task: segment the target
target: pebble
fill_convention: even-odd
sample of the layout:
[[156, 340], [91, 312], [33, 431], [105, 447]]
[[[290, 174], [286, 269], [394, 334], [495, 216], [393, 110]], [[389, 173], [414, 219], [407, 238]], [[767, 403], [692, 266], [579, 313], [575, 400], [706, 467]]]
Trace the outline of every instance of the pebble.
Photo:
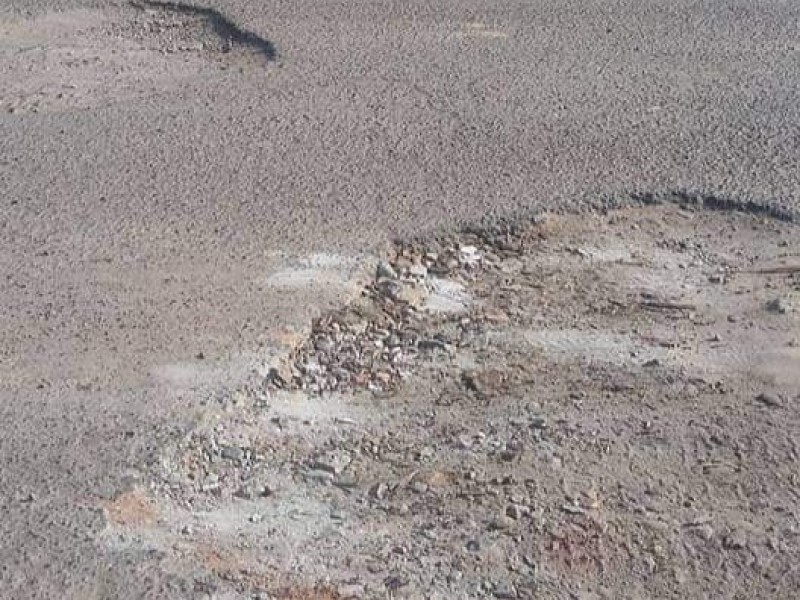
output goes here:
[[419, 278], [423, 278], [427, 277], [428, 269], [423, 265], [419, 264], [415, 264], [408, 269], [409, 275]]
[[470, 265], [474, 264], [480, 261], [481, 258], [477, 248], [471, 245], [465, 245], [460, 248], [459, 253], [460, 262]]
[[397, 274], [393, 267], [388, 263], [383, 261], [378, 264], [377, 271], [377, 277], [380, 278], [397, 279]]
[[779, 395], [768, 392], [762, 392], [756, 397], [756, 401], [766, 406], [775, 408], [779, 408], [783, 406], [783, 401]]
[[785, 314], [791, 311], [791, 306], [785, 299], [781, 298], [777, 298], [772, 300], [767, 303], [766, 308], [768, 311], [777, 313], [781, 314]]
[[386, 496], [389, 490], [388, 484], [380, 482], [373, 485], [370, 490], [370, 495], [375, 498], [379, 500], [383, 500]]
[[493, 530], [505, 530], [509, 529], [514, 526], [514, 520], [504, 514], [503, 516], [494, 519], [489, 523], [489, 528]]
[[518, 594], [516, 589], [511, 583], [507, 582], [497, 582], [494, 587], [493, 593], [495, 597], [501, 599], [512, 600], [517, 598]]
[[359, 599], [364, 597], [365, 591], [365, 587], [360, 584], [344, 584], [337, 587], [337, 595], [344, 600], [351, 599]]
[[354, 489], [358, 487], [359, 483], [358, 479], [354, 477], [345, 475], [340, 477], [336, 478], [334, 485], [339, 488], [344, 489]]
[[533, 429], [546, 429], [548, 426], [548, 421], [546, 417], [540, 416], [538, 417], [533, 417], [530, 422], [530, 427]]
[[305, 478], [309, 480], [321, 482], [329, 482], [333, 480], [334, 476], [332, 472], [324, 470], [315, 469], [311, 469], [304, 474]]
[[708, 541], [712, 539], [714, 535], [714, 531], [712, 527], [708, 524], [704, 524], [699, 526], [694, 529], [695, 533], [704, 540]]
[[512, 519], [516, 520], [520, 519], [523, 515], [523, 511], [519, 505], [515, 504], [510, 504], [506, 509], [506, 515]]
[[744, 533], [740, 530], [734, 530], [726, 536], [723, 542], [723, 546], [727, 549], [734, 550], [744, 549], [747, 545], [747, 539]]
[[238, 447], [230, 446], [224, 446], [221, 450], [221, 454], [222, 458], [237, 461], [241, 461], [244, 457], [245, 454], [243, 449]]
[[562, 511], [567, 512], [565, 513], [576, 515], [580, 515], [585, 514], [586, 511], [582, 507], [569, 504], [565, 504], [561, 506]]
[[334, 342], [328, 338], [324, 337], [320, 337], [314, 342], [314, 346], [317, 351], [324, 353], [330, 353], [334, 351], [336, 347]]
[[432, 458], [435, 454], [435, 450], [430, 446], [426, 446], [419, 451], [419, 455], [421, 459], [428, 459]]
[[488, 322], [496, 324], [506, 324], [510, 322], [510, 317], [506, 313], [499, 309], [488, 308], [484, 310], [483, 316]]
[[464, 573], [457, 569], [451, 569], [446, 578], [449, 584], [451, 584], [460, 582], [464, 578]]
[[471, 448], [472, 444], [472, 440], [469, 436], [465, 435], [459, 435], [457, 438], [457, 446], [461, 449], [465, 450]]
[[233, 495], [238, 498], [248, 500], [252, 500], [255, 496], [254, 490], [251, 486], [245, 485], [236, 490]]
[[417, 494], [423, 494], [428, 491], [428, 485], [421, 481], [414, 481], [411, 485], [412, 491]]
[[335, 475], [339, 475], [349, 466], [352, 461], [352, 457], [348, 452], [340, 451], [335, 451], [326, 454], [316, 459], [312, 465], [312, 469], [326, 471]]
[[247, 500], [252, 500], [258, 498], [266, 498], [273, 495], [274, 491], [267, 486], [250, 483], [242, 486], [233, 493], [235, 497]]

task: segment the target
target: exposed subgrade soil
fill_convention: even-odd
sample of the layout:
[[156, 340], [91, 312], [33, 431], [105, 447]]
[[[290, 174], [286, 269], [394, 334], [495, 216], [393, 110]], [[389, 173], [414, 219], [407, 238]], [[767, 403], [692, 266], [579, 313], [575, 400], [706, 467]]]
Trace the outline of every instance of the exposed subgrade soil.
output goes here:
[[167, 552], [166, 568], [193, 575], [198, 593], [267, 598], [793, 598], [800, 587], [799, 459], [800, 421], [800, 240], [794, 224], [763, 216], [666, 204], [581, 216], [553, 215], [397, 245], [356, 300], [321, 317], [266, 377], [201, 400], [182, 433], [144, 469], [142, 484], [106, 507], [108, 526], [101, 540], [113, 553], [153, 547]]

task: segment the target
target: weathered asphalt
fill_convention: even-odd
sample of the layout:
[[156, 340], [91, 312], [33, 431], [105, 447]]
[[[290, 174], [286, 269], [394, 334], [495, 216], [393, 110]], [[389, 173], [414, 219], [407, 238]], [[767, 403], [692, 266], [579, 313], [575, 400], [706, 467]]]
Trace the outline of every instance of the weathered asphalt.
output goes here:
[[[261, 69], [216, 71], [88, 110], [0, 115], [0, 358], [0, 470], [0, 598], [194, 596], [155, 567], [163, 556], [108, 559], [93, 539], [102, 525], [96, 502], [125, 487], [128, 466], [139, 464], [167, 433], [167, 415], [192, 399], [180, 394], [165, 397], [145, 382], [148, 365], [192, 359], [200, 348], [213, 358], [257, 350], [261, 337], [296, 312], [290, 302], [259, 287], [258, 280], [273, 253], [373, 251], [392, 236], [409, 234], [495, 211], [572, 206], [607, 194], [692, 188], [736, 198], [797, 206], [800, 199], [800, 3], [782, 0], [565, 0], [513, 1], [213, 0], [206, 4], [274, 45], [278, 59]], [[22, 1], [1, 10], [5, 19], [88, 6], [114, 11], [113, 3]]]

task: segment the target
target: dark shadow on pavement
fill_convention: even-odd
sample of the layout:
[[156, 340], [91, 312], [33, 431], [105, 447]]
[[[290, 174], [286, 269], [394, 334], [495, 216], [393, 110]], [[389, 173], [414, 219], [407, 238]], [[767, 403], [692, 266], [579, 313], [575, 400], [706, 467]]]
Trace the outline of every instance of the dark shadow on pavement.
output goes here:
[[165, 2], [157, 0], [140, 0], [130, 2], [133, 6], [141, 9], [148, 8], [156, 8], [173, 13], [204, 17], [218, 36], [223, 40], [231, 44], [237, 44], [248, 47], [260, 54], [270, 61], [275, 59], [277, 55], [275, 47], [270, 41], [250, 31], [241, 28], [217, 10], [179, 2]]

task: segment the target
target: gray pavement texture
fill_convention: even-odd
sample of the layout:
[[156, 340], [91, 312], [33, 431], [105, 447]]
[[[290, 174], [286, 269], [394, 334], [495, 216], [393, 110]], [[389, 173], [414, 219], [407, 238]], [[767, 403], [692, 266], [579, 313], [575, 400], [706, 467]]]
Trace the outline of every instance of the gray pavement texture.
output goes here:
[[[200, 351], [214, 365], [261, 348], [264, 334], [314, 311], [329, 300], [288, 298], [262, 289], [260, 276], [283, 254], [375, 252], [392, 237], [414, 234], [496, 212], [574, 207], [611, 195], [689, 188], [737, 199], [797, 207], [800, 194], [800, 3], [786, 0], [539, 0], [535, 1], [215, 0], [201, 4], [272, 44], [277, 56], [258, 68], [210, 69], [84, 109], [0, 114], [0, 470], [0, 598], [192, 597], [195, 592], [157, 567], [162, 555], [110, 562], [93, 540], [103, 521], [96, 502], [126, 487], [130, 469], [150, 457], [162, 438], [173, 434], [192, 394], [151, 382], [151, 365], [195, 360]], [[14, 22], [57, 11], [91, 8], [112, 16], [122, 5], [112, 2], [14, 0], [0, 8], [0, 20]], [[3, 53], [0, 86], [17, 54]]]

